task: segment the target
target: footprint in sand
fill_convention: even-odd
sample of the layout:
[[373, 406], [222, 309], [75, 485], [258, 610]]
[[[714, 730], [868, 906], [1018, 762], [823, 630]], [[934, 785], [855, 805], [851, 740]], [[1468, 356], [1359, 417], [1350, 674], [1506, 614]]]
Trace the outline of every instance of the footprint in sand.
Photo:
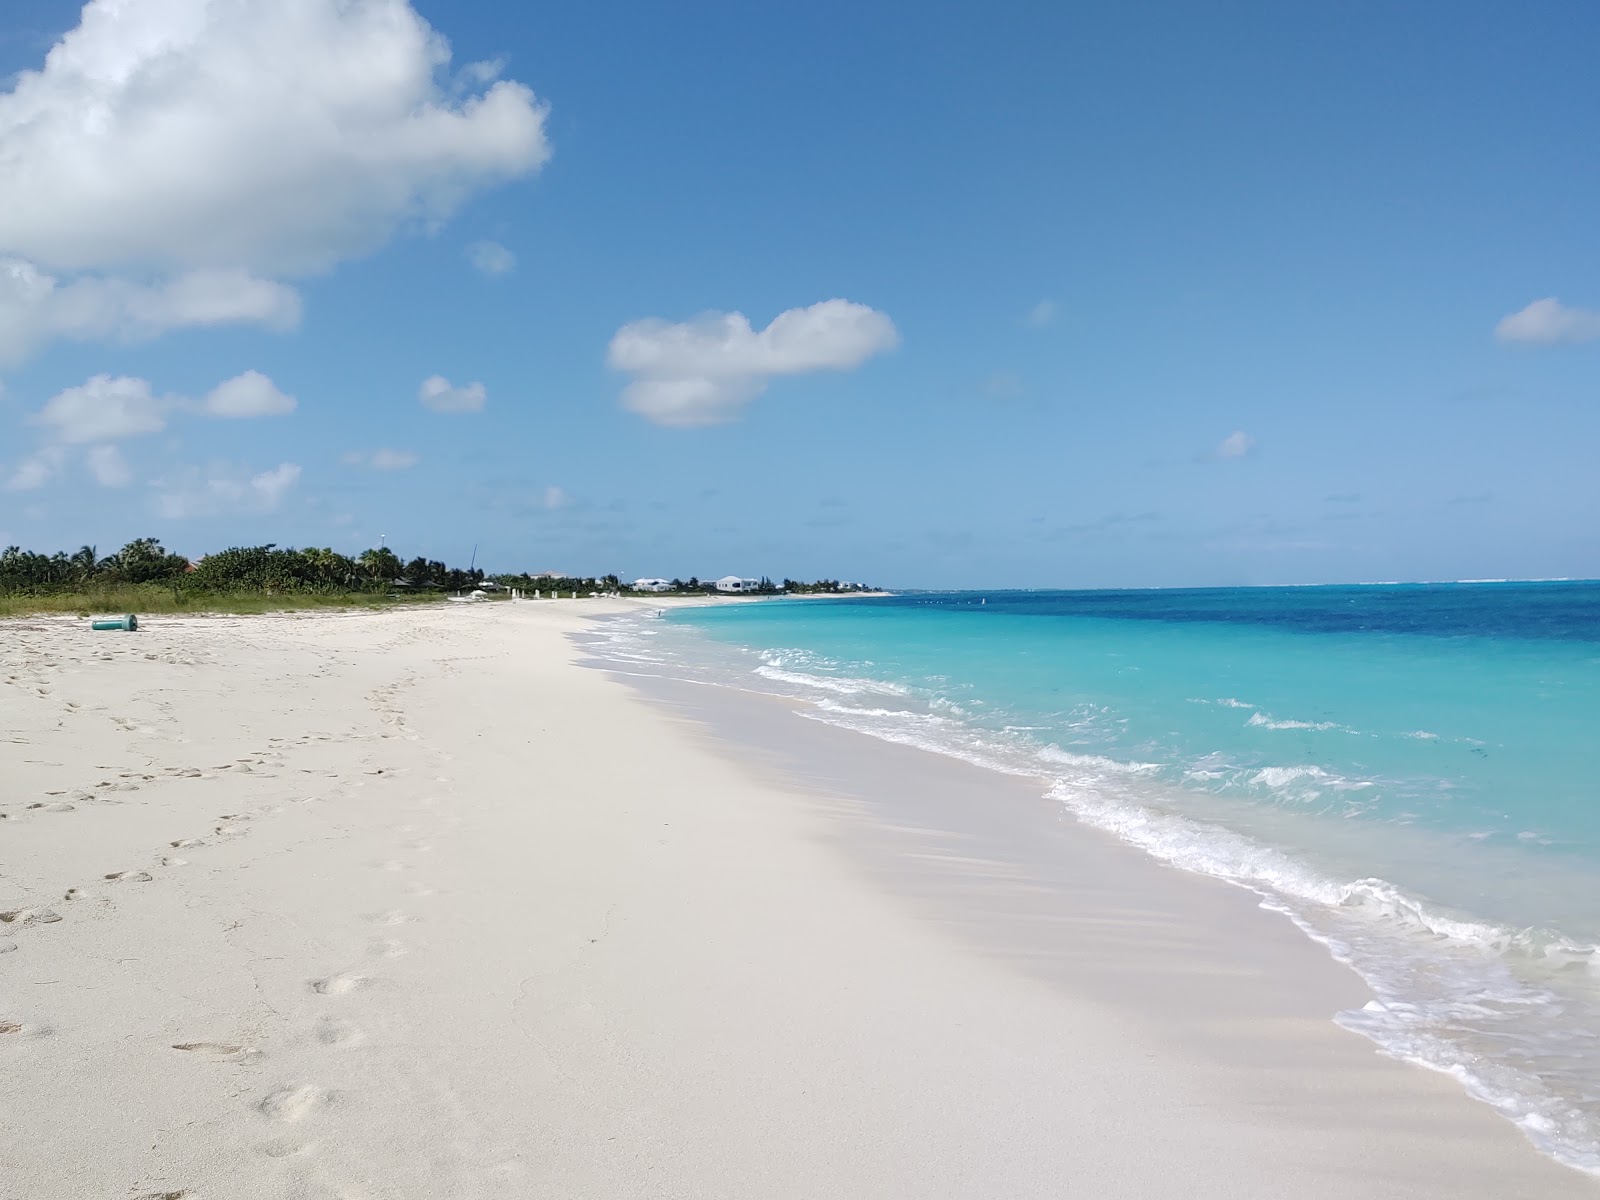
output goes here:
[[257, 1109], [270, 1119], [285, 1122], [297, 1122], [317, 1109], [332, 1101], [332, 1095], [316, 1085], [289, 1085], [271, 1092], [257, 1104]]
[[140, 870], [133, 870], [129, 871], [121, 871], [109, 873], [103, 876], [106, 881], [121, 882], [152, 882], [154, 877], [148, 872]]
[[200, 1200], [199, 1196], [186, 1188], [174, 1191], [154, 1192], [145, 1193], [135, 1198], [135, 1200]]
[[316, 1031], [317, 1040], [324, 1045], [353, 1046], [363, 1041], [365, 1036], [358, 1027], [347, 1021], [332, 1017], [325, 1017], [318, 1024]]
[[35, 907], [0, 912], [0, 924], [25, 927], [59, 922], [62, 918], [52, 910], [46, 907]]
[[370, 981], [367, 977], [357, 974], [341, 973], [313, 981], [309, 984], [313, 991], [322, 995], [342, 995], [369, 986]]
[[379, 913], [369, 914], [366, 918], [370, 923], [383, 926], [394, 927], [410, 923], [416, 919], [399, 909], [391, 909]]
[[256, 1048], [216, 1042], [190, 1042], [174, 1044], [173, 1049], [193, 1054], [197, 1057], [215, 1061], [238, 1063], [250, 1062], [261, 1057], [262, 1052]]
[[290, 1137], [275, 1138], [259, 1146], [260, 1153], [269, 1158], [285, 1158], [294, 1157], [308, 1153], [315, 1148], [315, 1143]]
[[0, 954], [10, 953], [18, 949], [17, 942], [6, 940], [0, 940]]
[[50, 1027], [21, 1021], [15, 1019], [0, 1017], [0, 1045], [14, 1042], [25, 1039], [37, 1038], [49, 1036], [53, 1032]]
[[385, 938], [378, 938], [369, 943], [368, 954], [373, 957], [382, 958], [398, 958], [409, 952], [406, 947], [397, 940]]

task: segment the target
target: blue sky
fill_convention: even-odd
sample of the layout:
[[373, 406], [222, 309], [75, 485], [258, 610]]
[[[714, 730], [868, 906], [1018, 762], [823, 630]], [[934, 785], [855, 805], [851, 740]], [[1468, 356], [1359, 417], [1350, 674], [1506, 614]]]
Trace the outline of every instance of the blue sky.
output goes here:
[[[187, 552], [265, 541], [358, 550], [384, 537], [401, 551], [504, 569], [833, 576], [904, 586], [1114, 586], [1600, 574], [1600, 240], [1600, 162], [1591, 149], [1600, 12], [1591, 5], [1014, 4], [528, 5], [494, 2], [122, 0], [120, 13], [53, 0], [11, 0], [0, 20], [0, 261], [0, 540], [43, 550], [154, 535]], [[450, 48], [430, 57], [424, 21]]]

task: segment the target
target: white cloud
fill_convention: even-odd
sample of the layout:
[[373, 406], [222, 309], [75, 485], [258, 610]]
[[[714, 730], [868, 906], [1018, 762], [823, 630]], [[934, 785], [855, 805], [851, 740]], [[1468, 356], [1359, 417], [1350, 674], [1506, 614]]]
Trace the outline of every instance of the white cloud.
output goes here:
[[53, 268], [222, 266], [295, 273], [320, 269], [381, 244], [405, 221], [445, 218], [473, 189], [535, 170], [548, 159], [544, 109], [526, 86], [473, 69], [448, 79], [449, 45], [403, 0], [89, 0], [77, 28], [61, 37], [39, 70], [22, 73], [0, 104], [0, 248]]
[[42, 448], [33, 455], [23, 460], [5, 479], [4, 488], [10, 491], [34, 490], [47, 484], [59, 471], [64, 459], [64, 452], [60, 447], [48, 446]]
[[12, 77], [0, 95], [0, 361], [17, 361], [51, 338], [141, 340], [181, 327], [247, 323], [285, 329], [299, 320], [300, 298], [280, 278], [316, 272], [379, 247], [403, 227], [438, 224], [476, 190], [535, 171], [549, 158], [544, 107], [521, 83], [498, 79], [498, 64], [471, 64], [451, 76], [449, 46], [404, 0], [88, 0], [77, 28], [61, 37], [38, 68]]
[[1041, 300], [1031, 309], [1025, 318], [1025, 325], [1037, 329], [1046, 327], [1053, 323], [1057, 314], [1057, 305], [1051, 300]]
[[458, 389], [442, 376], [435, 375], [424, 381], [419, 390], [419, 399], [422, 404], [433, 411], [443, 413], [460, 413], [481, 411], [485, 406], [487, 395], [484, 384], [475, 382]]
[[1565, 307], [1557, 298], [1549, 297], [1531, 303], [1518, 312], [1507, 315], [1498, 322], [1495, 331], [1496, 339], [1503, 342], [1542, 344], [1580, 343], [1600, 340], [1600, 311]]
[[466, 250], [468, 261], [480, 272], [489, 276], [496, 276], [510, 272], [516, 265], [516, 255], [502, 244], [491, 241], [479, 241], [468, 246]]
[[271, 470], [255, 473], [241, 464], [214, 462], [204, 467], [189, 467], [172, 476], [154, 482], [157, 512], [164, 518], [175, 519], [233, 514], [262, 514], [275, 511], [300, 478], [301, 469], [297, 464], [283, 463]]
[[175, 394], [156, 395], [149, 381], [135, 377], [98, 375], [51, 398], [30, 421], [46, 428], [53, 439], [68, 444], [103, 443], [163, 431], [174, 412], [189, 411], [216, 418], [244, 419], [290, 413], [296, 406], [296, 401], [279, 390], [270, 378], [252, 370], [221, 383], [197, 403]]
[[376, 470], [389, 471], [407, 469], [417, 464], [419, 456], [414, 452], [388, 448], [379, 448], [369, 451], [351, 451], [343, 455], [341, 461], [347, 465], [364, 467]]
[[66, 283], [21, 259], [0, 258], [0, 364], [19, 364], [42, 344], [59, 339], [78, 341], [107, 340], [132, 343], [151, 340], [172, 329], [247, 324], [279, 330], [295, 327], [301, 317], [301, 301], [294, 288], [238, 270], [200, 270], [146, 285], [125, 279], [85, 276]]
[[132, 482], [132, 472], [118, 447], [110, 443], [90, 447], [86, 454], [86, 464], [98, 484], [107, 488], [121, 488]]
[[208, 415], [221, 418], [242, 419], [289, 414], [298, 406], [295, 398], [280, 391], [269, 377], [254, 370], [249, 370], [218, 385], [201, 401], [201, 409]]
[[550, 486], [545, 489], [543, 500], [543, 506], [548, 510], [554, 510], [567, 507], [572, 503], [570, 496], [560, 486]]
[[898, 345], [898, 334], [889, 316], [863, 305], [837, 298], [782, 313], [758, 333], [741, 313], [708, 313], [691, 322], [673, 324], [655, 318], [624, 325], [611, 340], [608, 355], [609, 366], [636, 376], [623, 391], [623, 406], [658, 424], [686, 428], [736, 420], [746, 405], [762, 393], [771, 377], [826, 369], [849, 370]]
[[1212, 452], [1212, 457], [1216, 459], [1236, 459], [1246, 457], [1255, 451], [1257, 442], [1243, 431], [1235, 431], [1219, 443]]
[[177, 397], [155, 395], [148, 380], [124, 376], [114, 377], [102, 374], [93, 377], [82, 385], [64, 390], [51, 398], [31, 420], [48, 428], [55, 439], [67, 443], [109, 442], [128, 437], [158, 432], [165, 428], [169, 414], [180, 402]]

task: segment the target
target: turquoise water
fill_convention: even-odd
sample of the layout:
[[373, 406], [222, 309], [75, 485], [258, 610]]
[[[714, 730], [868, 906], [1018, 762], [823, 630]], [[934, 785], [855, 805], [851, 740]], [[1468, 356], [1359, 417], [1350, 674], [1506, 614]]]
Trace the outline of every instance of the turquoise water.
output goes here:
[[1078, 816], [1174, 864], [1250, 887], [1366, 978], [1378, 999], [1337, 1019], [1391, 1053], [1453, 1074], [1561, 1161], [1600, 1174], [1600, 784], [1591, 753], [1600, 724], [1600, 583], [1511, 583], [1235, 590], [911, 595], [880, 599], [775, 602], [677, 611], [667, 619], [624, 622], [613, 628], [609, 655], [625, 666], [801, 698], [804, 715], [1044, 781], [1044, 788]]

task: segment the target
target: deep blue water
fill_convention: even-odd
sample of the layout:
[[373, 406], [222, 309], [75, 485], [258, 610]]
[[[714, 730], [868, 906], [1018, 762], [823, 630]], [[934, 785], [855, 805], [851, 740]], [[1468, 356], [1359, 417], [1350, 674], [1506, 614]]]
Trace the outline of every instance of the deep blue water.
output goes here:
[[1600, 781], [1593, 755], [1600, 722], [1600, 583], [1551, 582], [1197, 590], [914, 594], [885, 598], [778, 601], [689, 610], [617, 627], [614, 653], [661, 670], [805, 699], [807, 715], [1002, 770], [1034, 776], [1071, 811], [1175, 864], [1251, 887], [1366, 976], [1379, 1000], [1339, 1019], [1393, 1053], [1451, 1071], [1563, 1161], [1600, 1173]]

